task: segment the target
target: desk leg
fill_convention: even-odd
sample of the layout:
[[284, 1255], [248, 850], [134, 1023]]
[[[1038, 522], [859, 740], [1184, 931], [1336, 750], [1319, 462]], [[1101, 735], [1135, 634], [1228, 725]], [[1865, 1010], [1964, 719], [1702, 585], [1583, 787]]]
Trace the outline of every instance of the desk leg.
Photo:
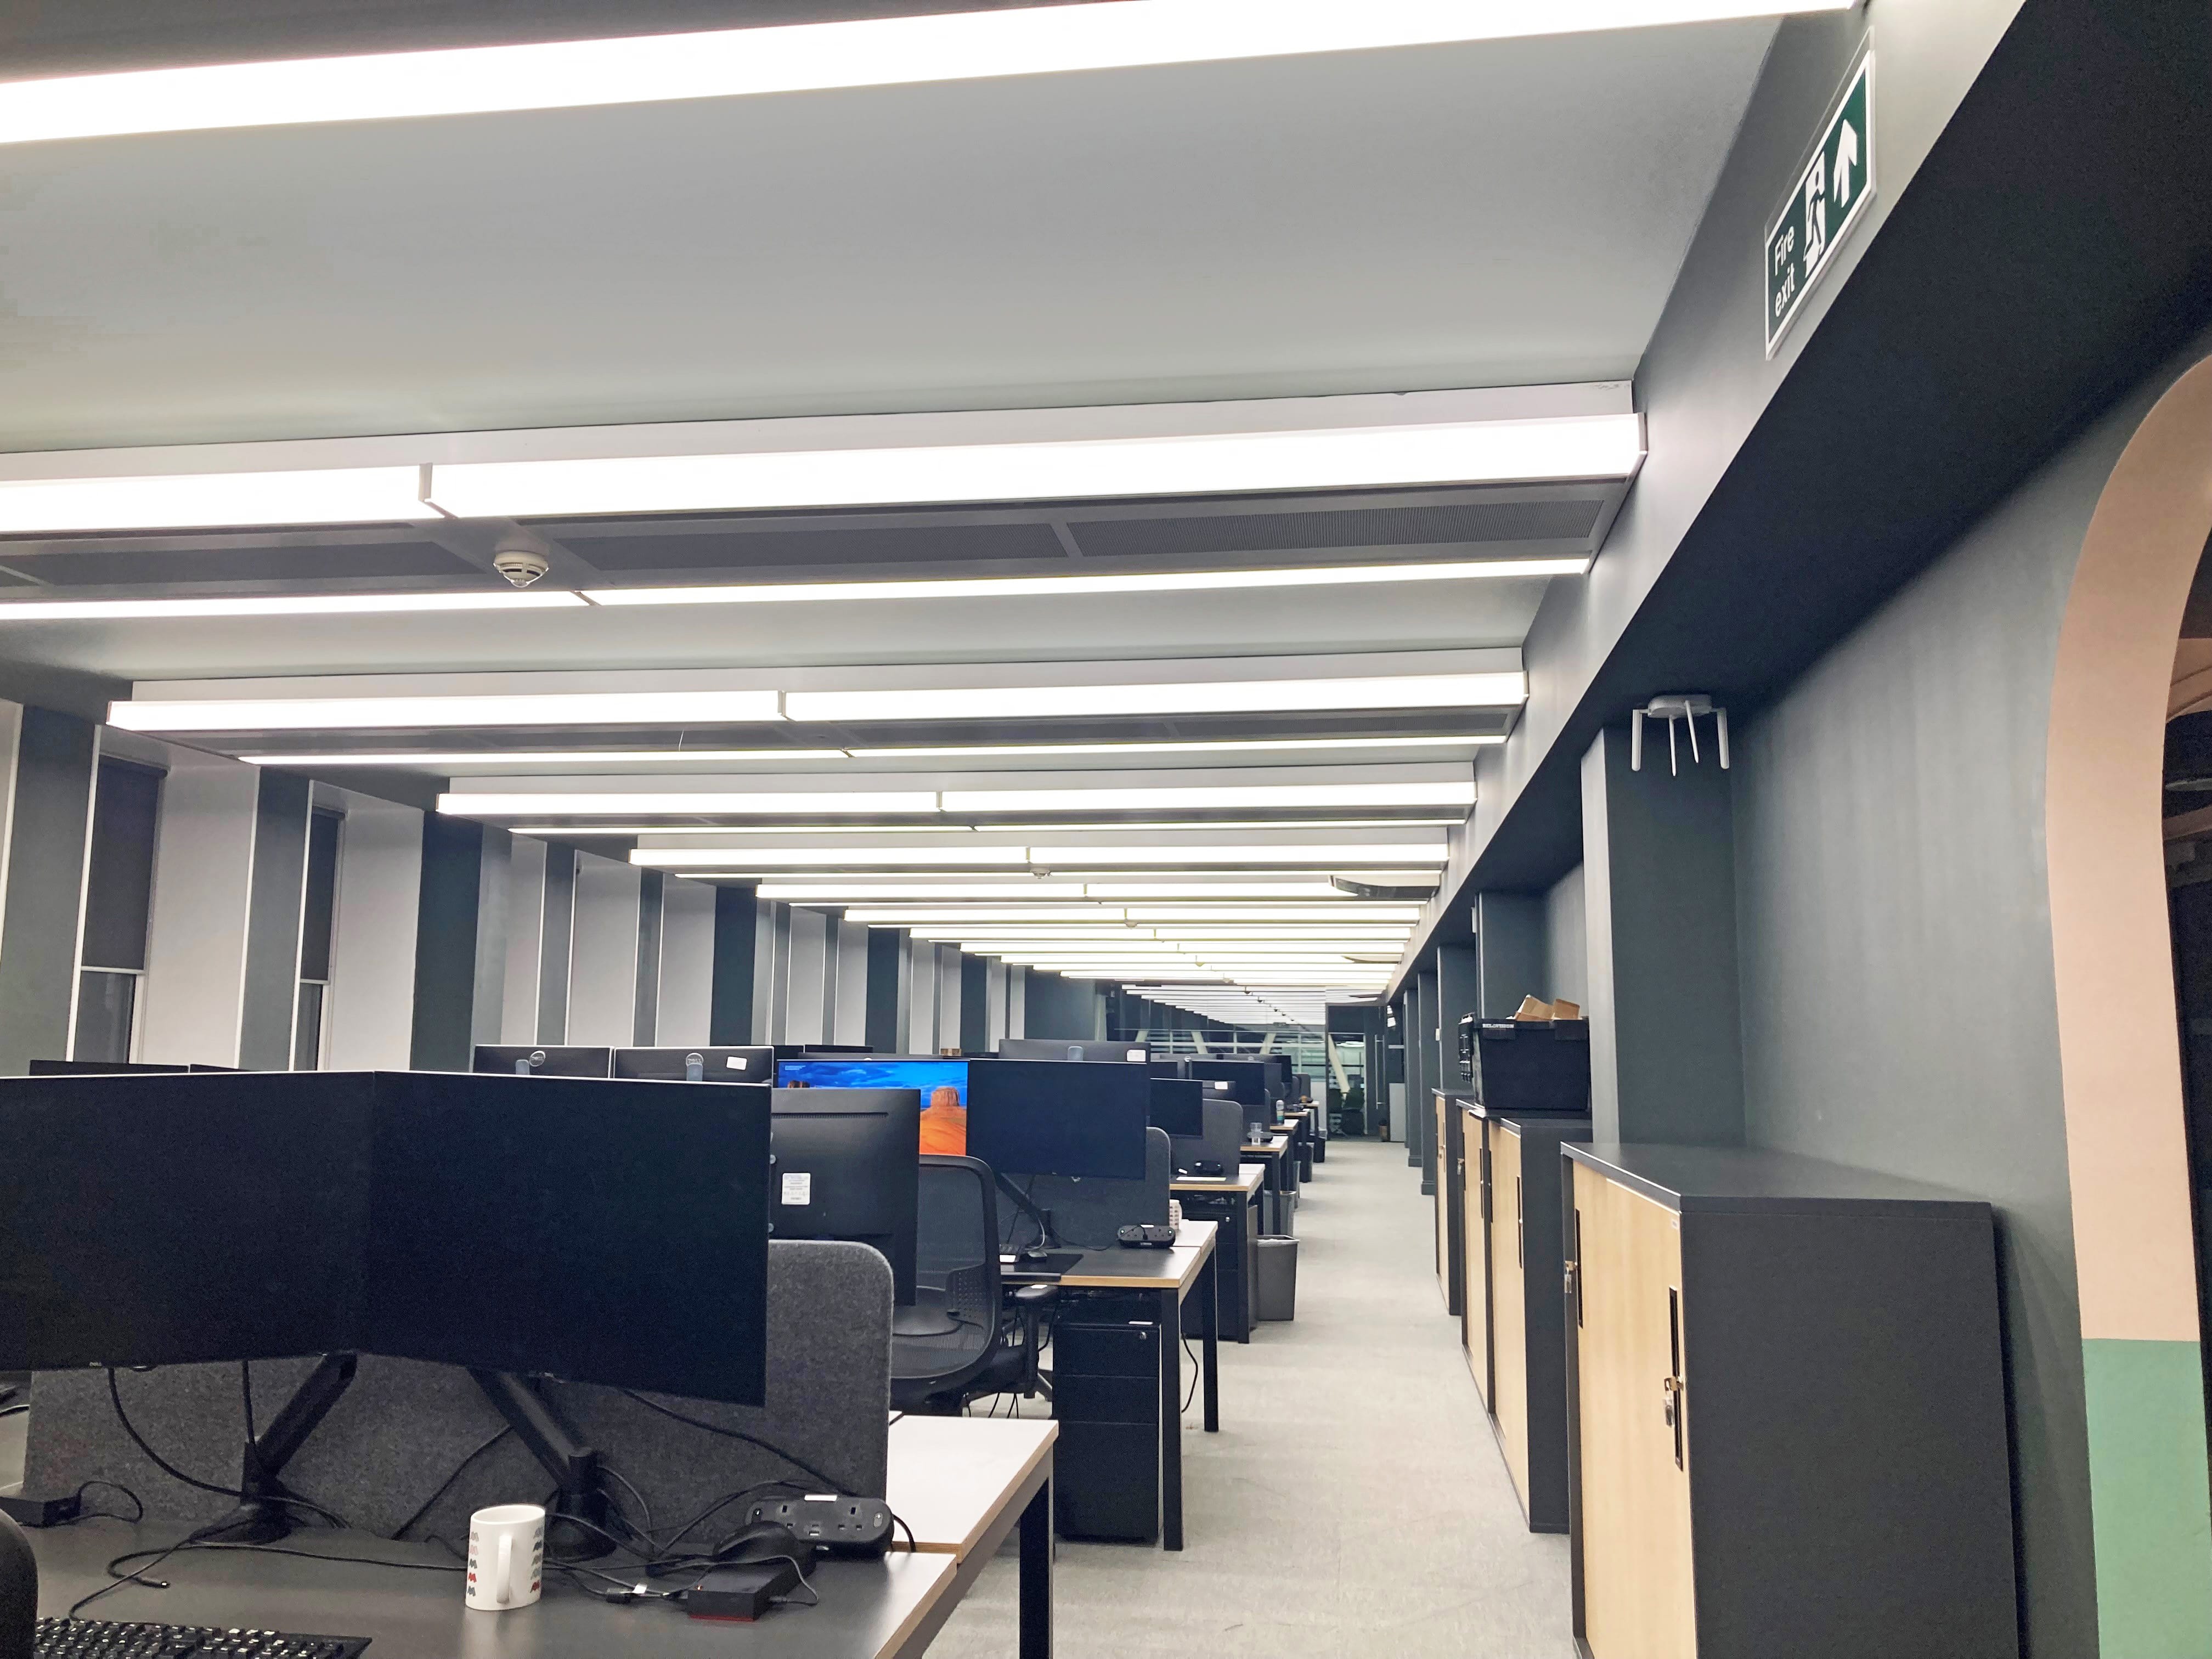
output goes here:
[[1052, 1482], [1047, 1480], [1024, 1511], [1020, 1522], [1019, 1565], [1018, 1659], [1051, 1659], [1054, 1626], [1053, 1586], [1054, 1527]]
[[1164, 1548], [1174, 1552], [1183, 1549], [1182, 1456], [1181, 1304], [1177, 1290], [1171, 1288], [1160, 1292], [1159, 1328], [1162, 1338], [1160, 1389], [1162, 1532]]
[[1218, 1271], [1221, 1253], [1218, 1248], [1209, 1255], [1194, 1288], [1200, 1301], [1201, 1361], [1205, 1432], [1216, 1433], [1219, 1429], [1218, 1356], [1219, 1279]]

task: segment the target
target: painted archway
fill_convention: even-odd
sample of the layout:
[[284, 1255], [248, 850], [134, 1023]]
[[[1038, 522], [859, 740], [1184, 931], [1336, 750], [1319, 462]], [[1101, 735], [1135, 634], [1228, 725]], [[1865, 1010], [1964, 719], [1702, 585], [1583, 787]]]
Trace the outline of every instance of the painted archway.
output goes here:
[[2206, 1415], [2183, 1095], [2162, 849], [2161, 765], [2176, 645], [2190, 587], [2212, 529], [2212, 358], [2184, 374], [2144, 417], [2111, 474], [2089, 524], [2058, 639], [2047, 760], [2045, 824], [2060, 1057], [2082, 1334], [2100, 1639], [2107, 1659], [2212, 1654], [2212, 1495], [2207, 1495]]

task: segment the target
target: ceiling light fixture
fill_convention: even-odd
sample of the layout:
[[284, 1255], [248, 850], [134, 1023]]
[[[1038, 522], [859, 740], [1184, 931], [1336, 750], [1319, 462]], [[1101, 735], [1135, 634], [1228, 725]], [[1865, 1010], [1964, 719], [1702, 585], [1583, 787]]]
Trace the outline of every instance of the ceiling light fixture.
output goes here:
[[1271, 738], [1146, 743], [1047, 744], [893, 748], [855, 748], [845, 752], [858, 759], [1017, 757], [1045, 759], [1085, 755], [1136, 754], [1152, 755], [1492, 746], [1505, 742], [1501, 734], [1455, 734], [1435, 736], [1364, 737], [1356, 735], [1304, 738]]
[[[487, 768], [534, 767], [543, 769], [571, 764], [660, 764], [676, 763], [759, 763], [842, 759], [845, 752], [836, 750], [778, 749], [775, 750], [599, 750], [409, 752], [252, 753], [237, 756], [241, 762], [258, 765], [326, 768], [332, 767], [428, 768], [449, 774]], [[659, 832], [657, 826], [640, 826], [629, 833]]]
[[[67, 477], [0, 482], [0, 536], [42, 535], [91, 528], [115, 530], [211, 528], [278, 523], [397, 523], [427, 516], [421, 497], [422, 469], [412, 465], [103, 477]], [[25, 86], [0, 86], [0, 104]]]
[[1029, 719], [1429, 708], [1516, 708], [1526, 700], [1525, 676], [1514, 671], [1459, 674], [1182, 683], [790, 692], [783, 699], [785, 715], [793, 720], [835, 723], [1005, 718], [1012, 710]]
[[1443, 781], [1332, 785], [1127, 787], [1124, 788], [945, 791], [939, 796], [947, 812], [1102, 812], [1133, 810], [1290, 809], [1354, 806], [1386, 807], [1396, 805], [1417, 807], [1472, 806], [1477, 795], [1472, 777]]
[[[1577, 556], [1563, 557], [1066, 575], [585, 589], [593, 605], [615, 607], [1086, 597], [1104, 595], [1429, 583], [1474, 580], [1534, 580], [1586, 574], [1591, 560]], [[1007, 490], [980, 477], [969, 493], [957, 499], [995, 500], [1073, 495], [1194, 493], [1204, 487], [1188, 483], [1181, 489]], [[507, 514], [672, 510], [653, 502], [623, 507], [507, 507]], [[836, 502], [723, 502], [723, 510], [767, 506], [853, 504], [842, 498]], [[910, 492], [865, 497], [866, 504], [921, 500]], [[1212, 488], [1243, 491], [1264, 485], [1224, 483]], [[643, 467], [649, 463], [586, 463], [571, 465]], [[993, 450], [975, 451], [978, 462], [998, 459]], [[780, 456], [734, 458], [750, 461], [785, 460]], [[929, 457], [969, 451], [917, 451]], [[549, 463], [516, 463], [514, 467], [553, 465]]]
[[1462, 0], [1373, 0], [1351, 9], [1315, 0], [1122, 0], [1119, 3], [1027, 8], [637, 37], [487, 46], [125, 72], [20, 82], [0, 91], [0, 142], [562, 108], [932, 82], [1366, 50], [1842, 9], [1848, 0], [1547, 0], [1547, 4], [1470, 7]]
[[111, 702], [107, 723], [124, 729], [150, 732], [205, 732], [284, 730], [380, 731], [417, 729], [711, 724], [781, 720], [779, 694], [772, 690], [732, 691], [593, 693], [224, 700], [132, 700]]
[[525, 592], [460, 592], [423, 593], [358, 593], [193, 599], [0, 601], [0, 623], [334, 616], [345, 617], [380, 614], [530, 611], [585, 607], [586, 602], [574, 592], [555, 588]]
[[[937, 793], [927, 791], [780, 792], [776, 791], [691, 792], [542, 793], [447, 793], [438, 797], [440, 813], [465, 817], [636, 817], [663, 813], [689, 816], [726, 815], [764, 816], [893, 814], [927, 814], [939, 811]], [[770, 856], [765, 848], [743, 848], [745, 857]], [[1018, 854], [1018, 848], [1000, 848], [1002, 853]]]

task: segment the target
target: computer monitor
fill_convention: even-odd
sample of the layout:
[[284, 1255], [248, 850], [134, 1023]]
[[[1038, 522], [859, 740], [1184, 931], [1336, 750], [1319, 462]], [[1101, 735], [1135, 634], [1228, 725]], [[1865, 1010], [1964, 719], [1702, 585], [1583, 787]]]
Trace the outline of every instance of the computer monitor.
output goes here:
[[750, 1405], [764, 1403], [771, 1090], [761, 1085], [677, 1091], [650, 1082], [404, 1073], [375, 1074], [374, 1176], [368, 1208], [364, 1350], [392, 1356]]
[[731, 1083], [773, 1084], [775, 1066], [775, 1051], [769, 1047], [714, 1047], [713, 1046], [629, 1048], [612, 1050], [612, 1077], [617, 1079]]
[[1287, 1054], [1275, 1054], [1262, 1056], [1261, 1060], [1270, 1069], [1270, 1097], [1279, 1103], [1292, 1098], [1294, 1079], [1291, 1057]]
[[868, 1046], [823, 1043], [775, 1044], [775, 1052], [778, 1060], [815, 1055], [866, 1055], [874, 1052]]
[[1149, 1119], [1152, 1125], [1167, 1132], [1173, 1138], [1202, 1139], [1205, 1134], [1204, 1110], [1206, 1094], [1204, 1085], [1195, 1080], [1150, 1079]]
[[[895, 1308], [911, 1310], [915, 1303], [920, 1097], [913, 1088], [804, 1088], [773, 1090], [771, 1129], [774, 1159], [769, 1218], [774, 1237], [845, 1240], [869, 1244], [886, 1257], [893, 1271]], [[941, 1320], [932, 1320], [911, 1334], [945, 1334]]]
[[1152, 1058], [1147, 1062], [1149, 1074], [1156, 1079], [1182, 1079], [1188, 1076], [1186, 1063], [1182, 1059], [1170, 1059]]
[[920, 1096], [919, 1150], [926, 1156], [966, 1156], [969, 1060], [931, 1056], [872, 1055], [845, 1058], [823, 1056], [778, 1059], [777, 1082], [781, 1086], [849, 1090], [912, 1089]]
[[439, 1073], [267, 1073], [0, 1079], [0, 1370], [181, 1364], [361, 1352], [759, 1405], [764, 1397], [769, 1091], [674, 1091], [657, 1084]]
[[1224, 1092], [1247, 1106], [1264, 1106], [1268, 1100], [1267, 1077], [1269, 1067], [1256, 1060], [1226, 1060], [1193, 1059], [1186, 1061], [1188, 1077], [1210, 1083], [1225, 1083], [1230, 1086]]
[[362, 1347], [362, 1244], [368, 1207], [372, 1090], [367, 1074], [318, 1074], [309, 1088], [294, 1073], [44, 1075], [0, 1081], [0, 1371], [164, 1364], [305, 1355]]
[[1148, 1061], [1149, 1053], [1144, 1043], [1127, 1042], [1073, 1042], [1054, 1039], [1008, 1039], [1000, 1040], [997, 1052], [998, 1057], [1077, 1062], [1139, 1063]]
[[31, 1060], [27, 1066], [27, 1075], [36, 1077], [89, 1075], [183, 1074], [195, 1068], [183, 1064], [161, 1064], [69, 1060]]
[[606, 1079], [611, 1076], [612, 1049], [605, 1047], [532, 1045], [477, 1045], [471, 1069], [475, 1073]]
[[1015, 1059], [987, 1059], [969, 1062], [968, 1144], [969, 1153], [1002, 1176], [1048, 1176], [1133, 1180], [1144, 1177], [1152, 1079], [1145, 1067]]

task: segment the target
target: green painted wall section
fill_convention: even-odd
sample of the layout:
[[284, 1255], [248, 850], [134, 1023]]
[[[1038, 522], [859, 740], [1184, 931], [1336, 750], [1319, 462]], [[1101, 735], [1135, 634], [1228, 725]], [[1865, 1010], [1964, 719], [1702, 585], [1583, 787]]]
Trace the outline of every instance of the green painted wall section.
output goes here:
[[2192, 1342], [2089, 1340], [2083, 1343], [2101, 1659], [2200, 1659], [2212, 1652], [2212, 1489], [2208, 1488], [2206, 1405], [2199, 1346]]

